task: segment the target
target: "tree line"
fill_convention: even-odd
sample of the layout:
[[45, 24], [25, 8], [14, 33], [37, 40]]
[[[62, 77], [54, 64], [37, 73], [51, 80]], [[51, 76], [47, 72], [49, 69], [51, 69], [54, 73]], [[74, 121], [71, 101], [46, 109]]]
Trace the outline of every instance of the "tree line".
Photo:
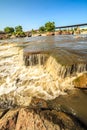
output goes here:
[[25, 34], [23, 30], [22, 26], [18, 25], [20, 26], [16, 26], [15, 28], [11, 27], [5, 27], [4, 30], [5, 33], [8, 34], [19, 36], [25, 36]]
[[[8, 26], [4, 28], [4, 33], [5, 33], [10, 36], [15, 35], [13, 36], [19, 37], [23, 37], [27, 36], [27, 32], [29, 32], [29, 36], [32, 36], [32, 34], [39, 34], [37, 33], [42, 34], [48, 32], [54, 32], [55, 30], [55, 22], [49, 22], [51, 21], [47, 22], [42, 26], [40, 26], [37, 30], [33, 29], [29, 31], [29, 30], [26, 32], [23, 31], [23, 27], [20, 25], [17, 26], [13, 28], [14, 27], [8, 27]], [[73, 33], [78, 31], [81, 29], [75, 28], [71, 29], [66, 30], [68, 29], [58, 30], [59, 35], [60, 34], [73, 34]]]
[[40, 27], [39, 30], [39, 32], [43, 33], [44, 32], [50, 32], [55, 31], [55, 22], [48, 22], [46, 23], [45, 24], [45, 25]]
[[[24, 35], [24, 32], [22, 26], [18, 25], [20, 26], [16, 26], [15, 28], [11, 27], [6, 27], [4, 28], [4, 32], [8, 34], [20, 35]], [[40, 27], [39, 27], [38, 31], [41, 33], [48, 32], [55, 31], [55, 22], [49, 22], [45, 23], [45, 25]], [[35, 33], [35, 30], [33, 29], [30, 31], [33, 33]]]

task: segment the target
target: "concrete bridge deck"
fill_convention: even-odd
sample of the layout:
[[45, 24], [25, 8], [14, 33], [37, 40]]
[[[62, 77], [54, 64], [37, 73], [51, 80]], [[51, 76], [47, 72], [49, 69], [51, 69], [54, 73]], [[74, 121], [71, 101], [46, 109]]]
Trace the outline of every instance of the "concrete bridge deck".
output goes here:
[[83, 23], [85, 24], [77, 24], [73, 25], [63, 26], [55, 27], [55, 29], [59, 29], [66, 28], [78, 27], [87, 26], [87, 23]]

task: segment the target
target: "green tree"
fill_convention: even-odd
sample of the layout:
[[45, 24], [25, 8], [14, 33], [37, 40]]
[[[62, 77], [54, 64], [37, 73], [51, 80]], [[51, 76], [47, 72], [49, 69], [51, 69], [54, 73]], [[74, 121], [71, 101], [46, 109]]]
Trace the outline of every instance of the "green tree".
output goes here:
[[24, 32], [23, 33], [23, 29], [22, 26], [18, 25], [20, 26], [16, 26], [15, 29], [15, 33], [17, 37], [25, 37], [26, 36]]
[[45, 25], [46, 31], [52, 32], [50, 31], [55, 31], [55, 22], [47, 22]]
[[16, 26], [15, 29], [16, 33], [19, 32], [23, 32], [22, 26], [18, 25], [20, 26]]
[[4, 30], [5, 33], [13, 33], [14, 32], [14, 28], [12, 27], [5, 27]]
[[17, 32], [16, 35], [18, 37], [25, 37], [26, 36], [24, 32], [23, 31], [21, 32]]
[[44, 26], [41, 26], [39, 29], [40, 34], [41, 33], [44, 33], [46, 30]]

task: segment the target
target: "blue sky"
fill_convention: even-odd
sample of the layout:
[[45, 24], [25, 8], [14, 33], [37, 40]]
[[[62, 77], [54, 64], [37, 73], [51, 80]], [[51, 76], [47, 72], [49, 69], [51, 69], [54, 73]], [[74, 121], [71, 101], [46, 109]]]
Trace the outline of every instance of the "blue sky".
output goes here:
[[0, 0], [0, 30], [3, 30], [4, 27], [9, 26], [16, 27], [14, 26], [21, 25], [23, 27], [24, 31], [33, 29], [37, 29], [41, 26], [45, 24], [46, 22], [50, 21], [54, 21], [56, 25], [57, 26], [68, 25], [82, 23], [87, 23], [87, 0]]

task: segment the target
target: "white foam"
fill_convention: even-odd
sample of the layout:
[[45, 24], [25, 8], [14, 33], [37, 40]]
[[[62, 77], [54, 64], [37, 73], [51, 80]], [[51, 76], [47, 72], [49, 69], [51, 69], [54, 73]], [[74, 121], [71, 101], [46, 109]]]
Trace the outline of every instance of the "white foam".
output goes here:
[[[69, 86], [71, 81], [70, 79], [63, 81], [65, 80], [60, 79], [56, 79], [56, 80], [47, 72], [46, 71], [43, 66], [38, 65], [36, 66], [24, 67], [26, 66], [21, 65], [21, 62], [19, 65], [19, 56], [17, 51], [17, 55], [14, 55], [10, 57], [2, 58], [0, 62], [0, 76], [3, 80], [0, 87], [0, 95], [6, 94], [11, 92], [14, 91], [15, 95], [18, 94], [20, 95], [24, 93], [24, 92], [28, 93], [28, 96], [33, 97], [35, 96], [38, 97], [46, 99], [52, 99], [62, 94], [64, 94], [64, 92], [63, 90], [67, 87], [65, 86]], [[3, 56], [5, 53], [5, 51], [3, 47]], [[25, 95], [26, 97], [26, 94]]]

